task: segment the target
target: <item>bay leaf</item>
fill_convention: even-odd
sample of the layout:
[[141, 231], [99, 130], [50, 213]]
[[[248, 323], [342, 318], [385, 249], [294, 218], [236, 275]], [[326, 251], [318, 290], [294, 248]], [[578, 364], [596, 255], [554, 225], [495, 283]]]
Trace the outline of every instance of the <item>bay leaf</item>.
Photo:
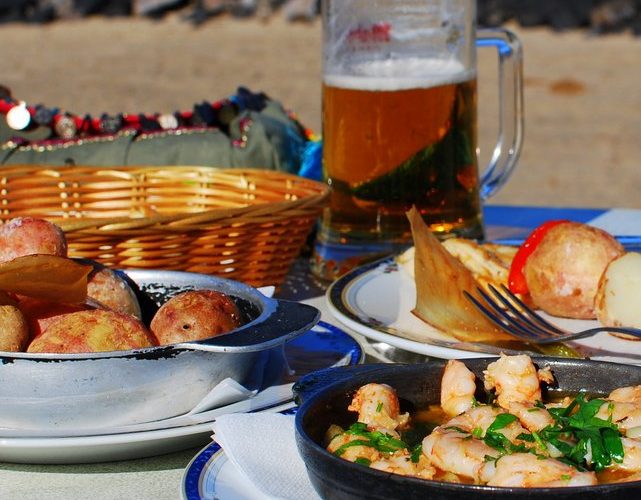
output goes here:
[[50, 255], [34, 254], [19, 257], [0, 264], [0, 290], [50, 301], [69, 303], [83, 303], [87, 296], [87, 277], [93, 267], [89, 265], [85, 265], [68, 258]]

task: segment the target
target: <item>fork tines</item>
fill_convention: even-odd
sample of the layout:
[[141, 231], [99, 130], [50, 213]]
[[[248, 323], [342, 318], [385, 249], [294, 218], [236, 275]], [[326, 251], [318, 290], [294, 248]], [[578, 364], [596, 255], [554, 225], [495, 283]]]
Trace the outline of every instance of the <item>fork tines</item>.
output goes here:
[[481, 287], [476, 287], [485, 304], [467, 292], [464, 292], [468, 298], [487, 318], [512, 335], [528, 340], [541, 339], [553, 337], [566, 333], [544, 319], [529, 307], [506, 287], [502, 285], [500, 290], [488, 283], [488, 289], [491, 294]]

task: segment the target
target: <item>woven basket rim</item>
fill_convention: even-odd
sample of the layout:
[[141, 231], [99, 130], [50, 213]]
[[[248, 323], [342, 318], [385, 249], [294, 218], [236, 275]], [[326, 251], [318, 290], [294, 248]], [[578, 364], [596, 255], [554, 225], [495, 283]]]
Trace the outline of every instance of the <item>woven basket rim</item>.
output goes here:
[[330, 188], [327, 184], [286, 172], [247, 167], [219, 167], [184, 165], [158, 166], [100, 166], [84, 165], [62, 166], [38, 165], [9, 165], [0, 170], [0, 181], [5, 182], [23, 176], [40, 172], [51, 172], [54, 179], [58, 173], [62, 182], [67, 174], [74, 177], [92, 174], [118, 172], [143, 175], [154, 172], [183, 173], [187, 179], [187, 174], [200, 173], [234, 177], [249, 176], [271, 182], [278, 181], [292, 182], [301, 186], [306, 191], [294, 200], [261, 202], [238, 207], [218, 207], [206, 210], [136, 217], [132, 216], [110, 217], [44, 217], [60, 226], [66, 232], [79, 232], [130, 230], [145, 228], [152, 228], [171, 231], [181, 231], [198, 228], [205, 224], [226, 223], [232, 218], [241, 222], [243, 217], [264, 217], [274, 221], [289, 217], [288, 211], [295, 210], [302, 212], [315, 210], [329, 198]]

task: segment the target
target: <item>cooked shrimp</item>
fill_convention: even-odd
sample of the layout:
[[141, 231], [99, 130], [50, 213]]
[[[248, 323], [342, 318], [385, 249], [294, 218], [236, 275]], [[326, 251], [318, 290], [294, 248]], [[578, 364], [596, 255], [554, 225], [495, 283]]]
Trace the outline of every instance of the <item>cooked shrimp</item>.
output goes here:
[[461, 362], [457, 360], [450, 360], [446, 365], [442, 378], [441, 385], [441, 406], [445, 413], [450, 416], [458, 415], [472, 408], [474, 401], [474, 395], [476, 390], [475, 375]]
[[605, 401], [601, 406], [595, 417], [601, 418], [606, 420], [610, 420], [618, 426], [619, 430], [626, 434], [631, 429], [636, 428], [641, 426], [641, 402], [634, 403], [627, 402]]
[[617, 483], [637, 481], [641, 481], [641, 472], [632, 472], [634, 473], [627, 474], [623, 476], [615, 476], [608, 478], [607, 482], [612, 483]]
[[[437, 467], [445, 471], [479, 481], [479, 471], [487, 457], [497, 457], [500, 453], [481, 440], [471, 437], [483, 435], [499, 414], [506, 412], [502, 409], [490, 406], [480, 406], [471, 409], [438, 427], [428, 436], [423, 440], [422, 447], [424, 455]], [[502, 429], [498, 431], [511, 441], [515, 441], [518, 435], [527, 432], [518, 422], [513, 422]]]
[[451, 427], [441, 426], [435, 430], [422, 441], [422, 453], [438, 468], [457, 475], [472, 479], [476, 482], [480, 482], [480, 470], [487, 457], [497, 458], [499, 452], [478, 439], [471, 439], [471, 435]]
[[[493, 406], [483, 405], [471, 409], [464, 413], [450, 420], [440, 427], [455, 427], [464, 431], [470, 434], [475, 434], [484, 435], [489, 427], [495, 420], [498, 414], [507, 413], [503, 409]], [[499, 431], [501, 433], [511, 441], [514, 441], [519, 434], [528, 432], [516, 421], [511, 423]]]
[[611, 392], [607, 399], [611, 401], [620, 402], [633, 403], [637, 403], [641, 404], [641, 384], [636, 386], [630, 386], [618, 388]]
[[370, 467], [381, 471], [399, 474], [407, 476], [418, 477], [425, 479], [432, 479], [436, 471], [435, 469], [424, 456], [419, 457], [419, 461], [416, 463], [412, 462], [410, 454], [405, 450], [401, 450], [389, 456], [383, 456], [378, 460], [371, 463]]
[[615, 463], [610, 467], [613, 469], [620, 469], [632, 472], [637, 472], [641, 471], [641, 440], [630, 438], [622, 438], [621, 440], [623, 445], [624, 455], [622, 463]]
[[489, 461], [484, 463], [479, 472], [482, 481], [491, 486], [516, 487], [536, 487], [581, 486], [597, 484], [597, 478], [594, 472], [581, 472], [571, 466], [551, 458], [542, 458], [530, 453], [516, 453], [503, 456], [494, 461]]
[[487, 390], [495, 389], [498, 404], [503, 408], [507, 408], [510, 402], [533, 402], [541, 400], [540, 381], [552, 382], [553, 378], [549, 368], [537, 371], [530, 357], [526, 355], [507, 356], [502, 354], [498, 360], [489, 364], [484, 372], [485, 378], [485, 386]]
[[554, 424], [554, 420], [550, 413], [545, 408], [541, 408], [531, 403], [519, 402], [510, 402], [507, 409], [513, 415], [517, 416], [522, 425], [531, 432], [537, 432], [546, 427]]
[[618, 425], [620, 430], [629, 435], [631, 430], [634, 437], [638, 437], [641, 433], [641, 385], [618, 388], [612, 391], [607, 399], [608, 403], [603, 405], [600, 409], [597, 415], [602, 418], [610, 417], [614, 423]]
[[349, 411], [359, 412], [358, 421], [367, 424], [369, 430], [379, 430], [398, 436], [396, 429], [400, 427], [406, 426], [409, 420], [409, 413], [400, 414], [400, 407], [398, 398], [395, 390], [386, 384], [382, 384], [370, 383], [359, 388], [355, 394], [348, 408]]
[[552, 402], [545, 403], [545, 405], [544, 405], [547, 409], [554, 408], [567, 408], [572, 402], [573, 400], [574, 399], [568, 396], [565, 396], [563, 399]]

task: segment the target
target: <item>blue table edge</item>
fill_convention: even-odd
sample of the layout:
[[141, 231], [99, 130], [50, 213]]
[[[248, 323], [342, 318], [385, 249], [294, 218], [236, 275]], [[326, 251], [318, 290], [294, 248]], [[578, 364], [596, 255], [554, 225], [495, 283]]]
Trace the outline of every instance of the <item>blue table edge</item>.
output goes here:
[[552, 219], [566, 219], [577, 222], [586, 223], [607, 212], [609, 209], [588, 208], [554, 207], [515, 206], [501, 205], [492, 205], [488, 204], [483, 207], [483, 215], [486, 226], [503, 226], [520, 227], [526, 229], [532, 229], [546, 221]]

